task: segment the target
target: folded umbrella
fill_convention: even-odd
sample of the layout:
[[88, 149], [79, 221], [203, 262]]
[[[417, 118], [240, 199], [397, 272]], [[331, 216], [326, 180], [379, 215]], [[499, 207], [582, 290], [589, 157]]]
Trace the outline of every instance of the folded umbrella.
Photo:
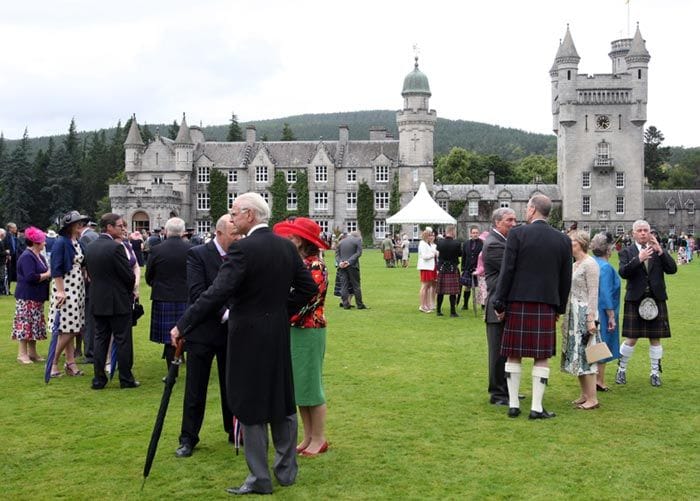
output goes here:
[[143, 475], [144, 479], [142, 485], [142, 491], [149, 474], [153, 463], [168, 407], [172, 389], [177, 379], [179, 367], [182, 363], [182, 354], [184, 345], [184, 341], [181, 337], [177, 343], [174, 358], [169, 369], [168, 374], [164, 380], [165, 387], [151, 437], [144, 466]]
[[117, 356], [117, 344], [112, 339], [112, 345], [110, 357], [110, 372], [109, 379], [112, 380], [116, 370], [118, 357]]
[[58, 342], [59, 337], [60, 317], [60, 309], [55, 312], [54, 320], [52, 326], [52, 334], [46, 359], [46, 363], [44, 377], [45, 383], [48, 384], [51, 378], [51, 372]]

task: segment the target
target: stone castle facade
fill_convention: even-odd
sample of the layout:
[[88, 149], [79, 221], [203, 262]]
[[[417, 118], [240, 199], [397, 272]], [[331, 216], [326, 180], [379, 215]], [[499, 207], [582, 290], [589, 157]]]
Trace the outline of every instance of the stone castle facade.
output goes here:
[[[553, 131], [557, 136], [557, 184], [503, 185], [491, 176], [487, 184], [433, 186], [433, 139], [437, 113], [429, 108], [430, 88], [426, 75], [419, 70], [417, 57], [413, 71], [405, 77], [402, 90], [403, 108], [397, 112], [398, 139], [389, 136], [384, 128], [371, 128], [369, 140], [351, 140], [348, 127], [340, 124], [337, 140], [301, 141], [259, 141], [254, 127], [247, 127], [245, 142], [207, 142], [200, 127], [188, 126], [184, 114], [177, 139], [173, 140], [157, 135], [154, 141], [144, 145], [134, 118], [125, 143], [126, 184], [109, 186], [113, 210], [124, 215], [132, 229], [161, 227], [169, 217], [179, 216], [199, 232], [210, 231], [208, 182], [213, 168], [227, 176], [229, 207], [240, 192], [255, 191], [271, 202], [270, 188], [276, 171], [283, 171], [288, 183], [287, 210], [296, 210], [297, 198], [293, 188], [299, 169], [308, 172], [309, 214], [325, 231], [357, 229], [357, 188], [363, 179], [374, 192], [374, 237], [381, 240], [386, 232], [392, 181], [397, 173], [402, 206], [406, 205], [423, 181], [443, 208], [453, 199], [467, 202], [459, 219], [461, 231], [472, 224], [487, 229], [491, 210], [508, 205], [521, 215], [530, 196], [543, 192], [555, 201], [565, 225], [577, 220], [580, 229], [626, 233], [636, 219], [645, 218], [662, 233], [694, 233], [698, 220], [694, 210], [698, 191], [649, 190], [644, 187], [644, 152], [643, 135], [646, 116], [649, 54], [638, 27], [633, 38], [612, 41], [612, 73], [588, 75], [578, 73], [579, 58], [568, 26], [550, 71], [552, 98]], [[401, 230], [418, 237], [418, 226], [407, 226]]]

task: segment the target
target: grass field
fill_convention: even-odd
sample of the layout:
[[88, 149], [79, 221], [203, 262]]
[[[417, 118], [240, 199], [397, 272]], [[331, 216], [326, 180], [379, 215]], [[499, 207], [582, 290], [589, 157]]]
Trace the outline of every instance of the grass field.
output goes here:
[[[367, 251], [361, 260], [363, 290], [368, 311], [342, 310], [332, 295], [327, 300], [328, 334], [325, 380], [328, 408], [327, 435], [332, 445], [328, 453], [314, 459], [300, 458], [300, 474], [294, 487], [275, 487], [275, 496], [285, 499], [574, 499], [698, 499], [699, 460], [698, 365], [700, 354], [699, 287], [700, 259], [680, 268], [676, 275], [667, 278], [672, 337], [664, 342], [663, 387], [651, 388], [648, 378], [648, 343], [642, 340], [628, 370], [628, 385], [600, 395], [601, 408], [592, 412], [577, 411], [569, 403], [579, 393], [576, 379], [558, 371], [559, 357], [552, 359], [552, 374], [544, 405], [558, 416], [545, 422], [506, 418], [505, 408], [488, 405], [485, 327], [469, 310], [456, 319], [418, 312], [418, 272], [414, 269], [385, 269], [379, 251]], [[135, 373], [143, 387], [121, 391], [115, 381], [100, 393], [90, 390], [91, 366], [84, 377], [63, 377], [44, 385], [42, 365], [22, 366], [16, 362], [16, 344], [10, 338], [15, 299], [0, 297], [0, 412], [2, 443], [0, 450], [0, 499], [226, 499], [225, 487], [241, 484], [247, 472], [243, 454], [236, 457], [221, 427], [216, 380], [213, 376], [201, 441], [191, 458], [175, 459], [182, 410], [183, 372], [175, 387], [156, 460], [144, 490], [140, 490], [145, 453], [162, 392], [165, 369], [160, 346], [148, 342], [148, 290], [144, 282], [141, 288], [147, 311], [135, 331]], [[529, 408], [531, 361], [523, 362], [524, 410]], [[49, 342], [41, 342], [38, 350], [45, 356]], [[613, 383], [615, 367], [610, 367], [608, 380]]]

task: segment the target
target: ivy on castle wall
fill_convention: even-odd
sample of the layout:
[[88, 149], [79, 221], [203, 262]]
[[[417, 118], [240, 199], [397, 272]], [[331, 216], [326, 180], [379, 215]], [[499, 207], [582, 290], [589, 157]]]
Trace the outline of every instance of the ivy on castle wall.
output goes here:
[[271, 210], [270, 225], [273, 225], [287, 218], [288, 214], [286, 209], [287, 205], [287, 191], [288, 187], [285, 173], [278, 169], [275, 173], [272, 185], [271, 185], [270, 190], [272, 197], [272, 205]]
[[219, 218], [228, 212], [227, 187], [227, 177], [220, 170], [212, 168], [210, 174], [210, 180], [208, 188], [210, 196], [210, 214], [212, 225], [213, 227], [215, 225]]
[[392, 181], [390, 195], [389, 211], [388, 215], [391, 216], [399, 212], [400, 208], [400, 200], [399, 181], [399, 177], [398, 172], [395, 172]]
[[364, 247], [371, 247], [373, 244], [373, 230], [375, 213], [374, 208], [374, 192], [363, 178], [358, 187], [357, 204], [357, 219], [358, 227], [362, 235]]
[[297, 195], [297, 209], [296, 216], [309, 217], [309, 199], [308, 176], [306, 169], [299, 169], [297, 172], [297, 180], [294, 185], [294, 189]]

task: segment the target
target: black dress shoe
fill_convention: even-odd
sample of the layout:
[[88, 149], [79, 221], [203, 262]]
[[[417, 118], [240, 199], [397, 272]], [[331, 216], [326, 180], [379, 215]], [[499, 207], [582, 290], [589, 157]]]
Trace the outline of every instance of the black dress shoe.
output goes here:
[[444, 316], [442, 312], [438, 311], [436, 312], [436, 316]]
[[450, 317], [455, 318], [459, 316], [456, 312], [452, 312], [451, 314], [450, 312]]
[[366, 305], [362, 304], [357, 306], [357, 309], [360, 310], [368, 309], [368, 307]]
[[179, 458], [188, 457], [192, 456], [193, 452], [193, 447], [187, 442], [185, 442], [178, 447], [175, 452], [175, 456]]
[[532, 420], [537, 419], [547, 419], [555, 417], [557, 415], [553, 412], [549, 412], [547, 411], [543, 408], [542, 412], [538, 412], [533, 410], [531, 410], [528, 418]]
[[230, 487], [226, 489], [227, 494], [238, 495], [258, 494], [263, 495], [268, 494], [272, 494], [272, 492], [263, 492], [255, 490], [252, 486], [244, 483], [239, 487]]
[[510, 407], [507, 414], [509, 418], [514, 418], [518, 417], [521, 413], [521, 412], [520, 408], [516, 408]]
[[101, 390], [105, 388], [106, 384], [107, 383], [92, 383], [91, 385], [91, 389], [96, 390]]
[[135, 381], [127, 382], [121, 382], [119, 386], [123, 389], [128, 388], [135, 388], [139, 387], [141, 383], [139, 381], [133, 380]]
[[509, 401], [508, 399], [491, 397], [490, 400], [490, 404], [500, 406], [507, 406], [509, 405]]

